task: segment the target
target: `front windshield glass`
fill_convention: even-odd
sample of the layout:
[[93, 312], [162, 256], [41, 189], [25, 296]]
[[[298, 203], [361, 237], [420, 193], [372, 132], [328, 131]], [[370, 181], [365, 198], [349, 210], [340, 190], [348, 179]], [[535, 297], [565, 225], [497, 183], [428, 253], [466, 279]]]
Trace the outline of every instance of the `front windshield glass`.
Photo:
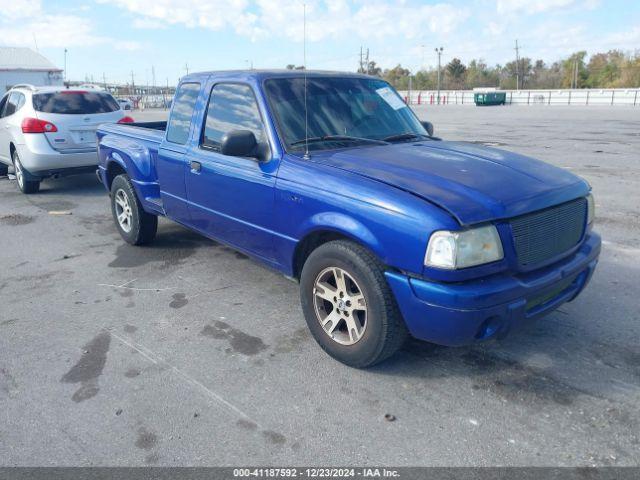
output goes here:
[[268, 79], [265, 83], [265, 90], [277, 122], [282, 139], [288, 151], [304, 151], [307, 142], [309, 150], [333, 149], [364, 144], [383, 144], [387, 141], [393, 141], [427, 137], [427, 133], [416, 117], [390, 85], [385, 81], [373, 78], [327, 77], [307, 77], [308, 133], [305, 134], [304, 77]]

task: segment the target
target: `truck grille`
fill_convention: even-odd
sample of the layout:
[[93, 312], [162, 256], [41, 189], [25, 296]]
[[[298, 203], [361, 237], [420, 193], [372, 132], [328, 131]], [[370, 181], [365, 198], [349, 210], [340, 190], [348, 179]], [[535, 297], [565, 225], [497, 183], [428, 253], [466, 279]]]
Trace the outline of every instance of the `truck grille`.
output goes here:
[[579, 242], [582, 236], [586, 222], [587, 208], [587, 202], [585, 198], [581, 198], [566, 203], [512, 219], [510, 223], [516, 252], [520, 266], [527, 267], [544, 262], [569, 250]]

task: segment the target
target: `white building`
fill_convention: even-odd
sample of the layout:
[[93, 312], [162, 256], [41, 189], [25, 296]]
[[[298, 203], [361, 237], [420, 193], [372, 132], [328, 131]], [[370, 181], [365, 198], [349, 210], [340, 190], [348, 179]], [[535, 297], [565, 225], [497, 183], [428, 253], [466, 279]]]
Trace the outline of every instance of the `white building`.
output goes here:
[[28, 83], [36, 86], [53, 85], [63, 85], [63, 70], [57, 67], [42, 55], [28, 48], [20, 47], [0, 47], [0, 97], [7, 90], [14, 85]]

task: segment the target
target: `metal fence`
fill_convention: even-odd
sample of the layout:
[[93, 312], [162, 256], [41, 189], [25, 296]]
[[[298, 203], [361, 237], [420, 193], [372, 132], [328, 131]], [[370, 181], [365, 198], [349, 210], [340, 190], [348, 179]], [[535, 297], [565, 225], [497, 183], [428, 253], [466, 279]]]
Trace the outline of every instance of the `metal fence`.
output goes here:
[[[565, 105], [640, 106], [640, 89], [556, 89], [552, 90], [498, 90], [506, 93], [506, 104], [521, 105]], [[440, 98], [438, 102], [438, 92], [433, 90], [415, 91], [399, 91], [400, 95], [411, 105], [428, 105], [439, 104], [474, 105], [474, 93], [479, 93], [469, 90], [440, 90]]]
[[116, 98], [129, 100], [131, 102], [133, 109], [139, 110], [150, 109], [165, 109], [169, 108], [174, 97], [170, 95], [154, 94], [156, 95], [116, 95]]

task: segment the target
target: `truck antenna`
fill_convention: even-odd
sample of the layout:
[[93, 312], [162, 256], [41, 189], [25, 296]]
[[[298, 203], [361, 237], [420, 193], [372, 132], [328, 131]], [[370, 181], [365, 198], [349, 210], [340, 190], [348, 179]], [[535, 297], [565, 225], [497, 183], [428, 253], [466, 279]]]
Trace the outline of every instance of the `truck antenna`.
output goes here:
[[305, 125], [305, 152], [303, 157], [306, 161], [310, 158], [309, 154], [308, 143], [308, 120], [307, 97], [307, 73], [306, 50], [306, 3], [303, 3], [303, 65], [304, 87], [304, 103]]

